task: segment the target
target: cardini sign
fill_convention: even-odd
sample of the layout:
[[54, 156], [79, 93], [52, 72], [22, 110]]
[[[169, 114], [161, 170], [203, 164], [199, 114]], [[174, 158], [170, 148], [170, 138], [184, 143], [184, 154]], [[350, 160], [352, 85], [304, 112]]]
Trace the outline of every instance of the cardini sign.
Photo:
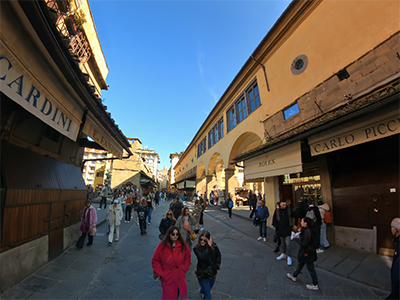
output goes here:
[[0, 54], [0, 84], [1, 92], [17, 103], [48, 125], [62, 134], [75, 141], [79, 130], [80, 122], [77, 118], [67, 111], [67, 110], [41, 83], [10, 54], [5, 53], [4, 47]]

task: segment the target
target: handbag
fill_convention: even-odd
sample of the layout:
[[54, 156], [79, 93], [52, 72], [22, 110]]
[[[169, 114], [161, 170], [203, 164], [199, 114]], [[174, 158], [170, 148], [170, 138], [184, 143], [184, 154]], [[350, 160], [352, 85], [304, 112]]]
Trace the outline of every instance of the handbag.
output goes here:
[[97, 229], [97, 228], [98, 227], [94, 226], [90, 229], [90, 234], [94, 235], [95, 233], [96, 235]]
[[277, 243], [278, 239], [278, 237], [276, 233], [274, 233], [273, 240], [274, 243]]
[[193, 231], [191, 231], [190, 234], [190, 238], [191, 240], [195, 240], [197, 237], [196, 233]]
[[163, 239], [165, 235], [160, 233], [159, 235], [159, 239], [162, 240]]

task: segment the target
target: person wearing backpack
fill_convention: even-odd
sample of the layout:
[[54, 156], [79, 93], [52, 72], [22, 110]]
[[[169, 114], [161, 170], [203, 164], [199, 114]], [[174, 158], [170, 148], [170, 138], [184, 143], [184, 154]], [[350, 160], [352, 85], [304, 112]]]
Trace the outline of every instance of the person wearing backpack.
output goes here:
[[228, 209], [229, 218], [232, 218], [232, 214], [233, 202], [231, 196], [233, 196], [233, 194], [229, 194], [229, 198], [227, 200], [227, 205], [226, 205]]
[[320, 232], [320, 244], [326, 249], [330, 247], [330, 245], [327, 239], [326, 232], [327, 225], [325, 221], [327, 221], [325, 218], [326, 215], [325, 214], [330, 211], [329, 205], [321, 200], [318, 201], [318, 206], [320, 213], [322, 221]]
[[145, 235], [147, 234], [147, 230], [146, 219], [148, 215], [148, 207], [147, 202], [145, 197], [142, 197], [139, 205], [137, 208], [137, 212], [138, 216], [140, 229], [141, 235]]
[[306, 216], [313, 220], [315, 224], [314, 228], [315, 232], [315, 239], [317, 246], [318, 244], [316, 251], [318, 254], [325, 252], [324, 251], [319, 245], [320, 245], [320, 234], [322, 222], [320, 211], [318, 207], [314, 206], [314, 200], [310, 197], [309, 197], [307, 203], [308, 201], [308, 206]]

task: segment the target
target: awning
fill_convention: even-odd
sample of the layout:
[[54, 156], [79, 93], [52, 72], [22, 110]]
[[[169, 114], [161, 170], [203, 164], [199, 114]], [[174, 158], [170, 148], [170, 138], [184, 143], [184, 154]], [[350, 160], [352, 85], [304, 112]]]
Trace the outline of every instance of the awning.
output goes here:
[[245, 168], [244, 170], [245, 180], [262, 178], [294, 173], [302, 172], [301, 149], [300, 141], [282, 147], [277, 149], [247, 160], [245, 160]]
[[106, 130], [102, 129], [102, 125], [96, 123], [90, 116], [87, 116], [83, 129], [83, 133], [89, 136], [97, 143], [117, 157], [122, 159], [123, 153], [123, 148], [108, 134]]
[[[39, 58], [35, 56], [35, 52], [29, 50], [29, 44], [22, 44], [21, 39], [14, 41], [14, 47], [19, 46], [23, 53], [14, 53], [0, 38], [0, 88], [1, 92], [21, 106], [26, 110], [57, 131], [72, 140], [76, 141], [80, 126], [83, 113], [83, 109], [78, 107], [67, 92], [58, 86], [56, 80], [51, 78], [50, 67], [45, 64], [38, 64]], [[18, 58], [19, 56], [26, 58], [23, 64]], [[44, 69], [48, 67], [49, 70]]]
[[342, 124], [330, 129], [309, 137], [308, 139], [312, 156], [323, 154], [379, 139], [400, 133], [399, 107], [397, 102], [396, 104], [388, 106], [382, 109]]

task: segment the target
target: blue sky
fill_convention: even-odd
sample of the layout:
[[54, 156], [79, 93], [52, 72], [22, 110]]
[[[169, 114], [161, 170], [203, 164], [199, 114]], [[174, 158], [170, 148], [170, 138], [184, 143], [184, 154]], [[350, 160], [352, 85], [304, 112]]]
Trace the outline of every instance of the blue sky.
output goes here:
[[191, 141], [208, 115], [246, 61], [291, 1], [282, 0], [276, 1], [190, 1], [131, 1], [89, 0], [98, 35], [109, 69], [109, 73], [106, 82], [109, 86], [109, 91], [103, 91], [102, 100], [125, 136], [139, 138], [145, 147], [155, 150], [160, 156], [159, 170], [170, 166], [169, 154], [184, 151]]

